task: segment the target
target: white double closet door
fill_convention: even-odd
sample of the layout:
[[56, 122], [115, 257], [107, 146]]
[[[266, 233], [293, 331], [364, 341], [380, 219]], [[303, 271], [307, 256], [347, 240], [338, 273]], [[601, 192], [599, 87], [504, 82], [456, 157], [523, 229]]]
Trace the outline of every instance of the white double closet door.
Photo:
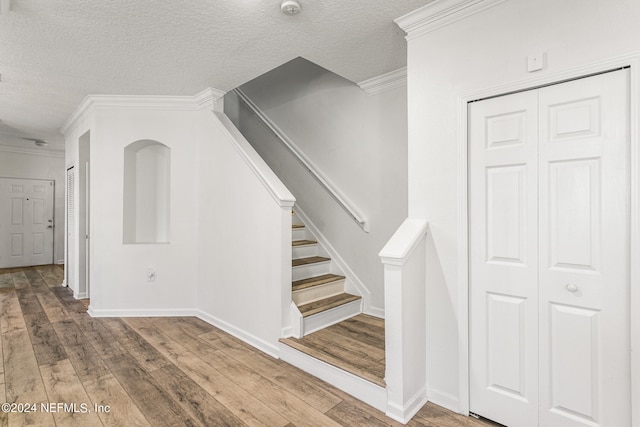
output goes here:
[[470, 411], [511, 427], [544, 426], [596, 426], [619, 427], [630, 426], [629, 219], [629, 70], [621, 70], [469, 104], [470, 341]]

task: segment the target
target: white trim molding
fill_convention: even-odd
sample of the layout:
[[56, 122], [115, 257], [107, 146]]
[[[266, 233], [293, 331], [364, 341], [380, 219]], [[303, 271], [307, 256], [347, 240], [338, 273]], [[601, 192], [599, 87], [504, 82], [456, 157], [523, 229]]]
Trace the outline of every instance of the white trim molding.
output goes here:
[[203, 311], [195, 309], [193, 315], [206, 322], [241, 340], [263, 352], [275, 358], [280, 358], [280, 350], [277, 344], [270, 343], [250, 333], [227, 322]]
[[279, 349], [277, 345], [265, 341], [251, 334], [201, 310], [194, 308], [154, 309], [96, 309], [90, 303], [87, 312], [90, 316], [95, 318], [102, 317], [196, 317], [225, 332], [245, 342], [263, 352], [275, 358], [279, 358]]
[[463, 19], [506, 1], [507, 0], [437, 0], [418, 9], [408, 13], [394, 20], [397, 25], [407, 33], [406, 39], [409, 40], [423, 35]]
[[23, 154], [34, 155], [38, 155], [52, 157], [65, 157], [64, 144], [61, 150], [57, 150], [55, 151], [50, 149], [32, 148], [15, 147], [6, 145], [0, 145], [0, 151], [5, 152], [9, 152]]
[[222, 112], [214, 111], [213, 113], [223, 130], [229, 138], [230, 142], [246, 164], [260, 181], [280, 207], [292, 208], [296, 200], [294, 196], [259, 155], [226, 115]]
[[376, 95], [400, 87], [406, 86], [407, 82], [407, 68], [404, 67], [399, 69], [386, 73], [380, 75], [357, 83], [359, 87], [369, 95]]
[[214, 88], [208, 88], [193, 96], [163, 96], [149, 95], [145, 96], [127, 95], [88, 95], [85, 98], [74, 112], [65, 122], [60, 130], [63, 135], [67, 135], [79, 120], [89, 111], [95, 108], [116, 109], [136, 109], [140, 108], [161, 110], [190, 111], [195, 111], [205, 109], [220, 110], [219, 100], [224, 96], [225, 92]]
[[198, 311], [192, 308], [157, 309], [96, 309], [90, 303], [87, 312], [91, 317], [171, 317], [197, 317]]

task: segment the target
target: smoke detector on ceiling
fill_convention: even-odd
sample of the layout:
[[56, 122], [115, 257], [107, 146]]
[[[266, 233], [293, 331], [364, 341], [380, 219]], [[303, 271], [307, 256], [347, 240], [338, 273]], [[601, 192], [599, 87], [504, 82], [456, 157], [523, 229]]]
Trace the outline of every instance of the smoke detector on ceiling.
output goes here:
[[297, 1], [293, 0], [283, 0], [281, 4], [281, 11], [286, 15], [292, 16], [295, 15], [299, 14], [301, 10], [301, 6], [300, 5]]

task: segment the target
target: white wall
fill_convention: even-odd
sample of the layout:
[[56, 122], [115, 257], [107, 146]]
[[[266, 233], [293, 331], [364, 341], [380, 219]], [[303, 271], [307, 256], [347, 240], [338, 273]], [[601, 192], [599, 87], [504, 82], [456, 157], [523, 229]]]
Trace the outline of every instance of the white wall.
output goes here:
[[[461, 155], [459, 140], [464, 138], [464, 130], [460, 121], [461, 97], [493, 87], [560, 72], [640, 50], [640, 3], [636, 0], [569, 0], [560, 2], [552, 0], [509, 0], [499, 5], [425, 35], [408, 40], [409, 133], [409, 217], [427, 218], [431, 226], [427, 246], [427, 371], [429, 392], [434, 400], [450, 407], [456, 407], [461, 398], [458, 385], [458, 353], [460, 346], [458, 328], [459, 281], [465, 279], [458, 275], [465, 270], [461, 268], [460, 201], [465, 195], [460, 193], [460, 183], [457, 179]], [[546, 52], [547, 67], [532, 75], [526, 71], [527, 55], [539, 51]]]
[[[159, 314], [195, 308], [197, 269], [197, 185], [197, 149], [194, 112], [188, 111], [122, 106], [123, 108], [102, 108], [90, 114], [90, 121], [85, 125], [91, 128], [91, 177], [90, 181], [91, 251], [90, 285], [91, 307], [95, 315], [138, 313]], [[132, 142], [147, 139], [158, 141], [171, 148], [171, 193], [170, 208], [171, 228], [170, 243], [148, 244], [123, 244], [124, 148]], [[84, 132], [80, 128], [67, 136], [67, 165], [77, 163], [77, 135]], [[154, 282], [147, 282], [147, 271], [151, 267], [156, 273]]]
[[365, 233], [329, 195], [306, 170], [250, 112], [228, 94], [224, 110], [296, 197], [297, 203], [371, 293], [372, 314], [384, 315], [383, 267], [377, 254], [407, 215], [407, 159], [406, 86], [370, 97], [356, 85], [302, 58], [298, 58], [242, 86], [244, 92], [353, 203], [370, 224], [370, 233]]
[[[91, 96], [66, 128], [67, 165], [76, 165], [79, 157], [78, 142], [87, 129], [91, 130], [90, 206], [91, 214], [90, 313], [95, 316], [131, 316], [196, 315], [274, 355], [278, 355], [278, 340], [290, 325], [291, 277], [291, 207], [294, 201], [292, 196], [224, 115], [203, 108], [199, 99], [188, 97], [150, 98]], [[170, 147], [170, 234], [168, 243], [148, 244], [128, 244], [123, 242], [125, 147], [139, 140], [153, 140]], [[147, 282], [147, 271], [150, 267], [156, 271], [155, 282]]]
[[55, 219], [54, 220], [55, 227], [54, 240], [54, 263], [62, 263], [64, 259], [64, 244], [65, 214], [64, 210], [65, 198], [65, 164], [63, 155], [57, 156], [19, 153], [1, 150], [0, 153], [0, 177], [25, 178], [53, 180], [55, 187], [54, 210]]
[[290, 327], [291, 275], [291, 208], [294, 198], [224, 115], [215, 116], [210, 112], [203, 112], [198, 160], [200, 172], [198, 231], [199, 237], [199, 258], [197, 306], [207, 320], [273, 355], [279, 354], [277, 343], [284, 330]]

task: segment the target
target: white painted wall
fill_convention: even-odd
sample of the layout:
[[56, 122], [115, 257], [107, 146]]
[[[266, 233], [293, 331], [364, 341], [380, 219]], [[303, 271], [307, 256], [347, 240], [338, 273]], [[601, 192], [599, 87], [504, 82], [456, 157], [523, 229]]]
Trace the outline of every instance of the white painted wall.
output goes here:
[[291, 326], [289, 310], [291, 299], [291, 208], [295, 200], [225, 115], [203, 112], [198, 158], [200, 174], [198, 230], [199, 238], [199, 258], [197, 306], [207, 320], [273, 355], [279, 354], [277, 343], [283, 332]]
[[0, 150], [0, 177], [42, 179], [53, 180], [55, 184], [54, 213], [55, 217], [54, 222], [55, 226], [54, 241], [54, 262], [58, 263], [62, 263], [64, 259], [64, 239], [65, 217], [64, 205], [65, 203], [65, 177], [64, 158], [62, 154], [60, 156], [29, 154]]
[[244, 92], [353, 203], [370, 224], [370, 233], [365, 233], [329, 195], [306, 170], [251, 113], [230, 94], [225, 97], [225, 111], [278, 176], [295, 195], [299, 205], [371, 293], [372, 314], [384, 315], [383, 269], [377, 254], [407, 215], [406, 87], [398, 88], [370, 97], [356, 85], [302, 58], [298, 58], [242, 86]]
[[[290, 328], [291, 278], [291, 207], [295, 199], [224, 115], [205, 109], [198, 97], [159, 98], [98, 97], [89, 98], [77, 117], [66, 127], [67, 165], [75, 165], [79, 162], [78, 145], [82, 135], [91, 128], [91, 216], [90, 313], [95, 316], [196, 315], [274, 355], [278, 354], [278, 339]], [[139, 140], [153, 140], [170, 147], [170, 234], [168, 243], [146, 244], [128, 244], [123, 242], [125, 147]], [[147, 271], [150, 267], [156, 271], [155, 282], [147, 282]], [[148, 169], [155, 174], [155, 166]]]
[[460, 211], [461, 183], [457, 179], [461, 153], [459, 143], [465, 132], [460, 121], [461, 97], [493, 87], [530, 79], [535, 75], [526, 72], [527, 54], [540, 51], [546, 52], [547, 67], [534, 76], [557, 73], [640, 50], [640, 3], [636, 0], [573, 0], [560, 2], [552, 0], [509, 0], [497, 6], [422, 36], [408, 41], [409, 133], [409, 217], [426, 218], [430, 224], [427, 246], [427, 372], [429, 395], [436, 402], [457, 410], [465, 398], [459, 389], [458, 360], [461, 339], [458, 333], [459, 302], [458, 282], [462, 280]]
[[[196, 166], [197, 150], [194, 113], [190, 111], [133, 107], [120, 109], [116, 107], [96, 109], [83, 119], [84, 126], [79, 125], [67, 135], [67, 165], [76, 164], [78, 138], [87, 128], [91, 128], [91, 159], [90, 204], [92, 231], [91, 236], [91, 264], [90, 273], [91, 307], [94, 314], [100, 315], [136, 313], [159, 314], [193, 309], [195, 302], [197, 270], [197, 170]], [[158, 141], [171, 148], [171, 228], [170, 243], [148, 244], [123, 244], [124, 148], [132, 142], [147, 139]], [[147, 282], [147, 268], [156, 270], [155, 282]]]

